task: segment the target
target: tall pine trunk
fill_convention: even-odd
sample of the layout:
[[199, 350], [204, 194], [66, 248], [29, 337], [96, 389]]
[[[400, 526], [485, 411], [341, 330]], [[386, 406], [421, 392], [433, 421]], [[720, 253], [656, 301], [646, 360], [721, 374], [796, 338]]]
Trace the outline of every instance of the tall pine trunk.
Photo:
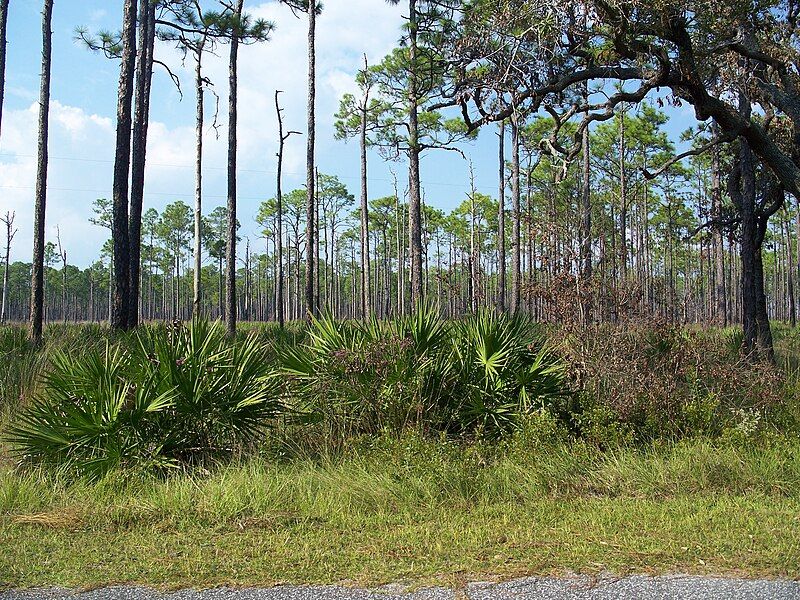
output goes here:
[[512, 134], [512, 179], [511, 183], [512, 193], [512, 283], [511, 312], [516, 313], [520, 311], [521, 305], [521, 238], [520, 221], [521, 217], [520, 206], [520, 146], [518, 116], [516, 114], [511, 118]]
[[420, 179], [420, 154], [418, 113], [419, 105], [417, 76], [418, 28], [416, 8], [417, 0], [409, 0], [409, 56], [410, 70], [408, 95], [409, 133], [409, 241], [411, 264], [411, 303], [413, 309], [418, 309], [423, 299], [422, 238], [421, 200]]
[[591, 181], [590, 158], [590, 145], [589, 130], [587, 126], [582, 133], [582, 182], [581, 205], [580, 242], [580, 277], [583, 288], [582, 307], [583, 322], [588, 324], [592, 319], [592, 298], [589, 284], [592, 277], [592, 247], [591, 226], [592, 222], [591, 205]]
[[4, 102], [5, 84], [6, 58], [7, 42], [7, 25], [9, 0], [0, 0], [0, 128], [2, 125], [2, 119]]
[[275, 91], [275, 104], [279, 128], [279, 146], [276, 183], [277, 222], [276, 249], [277, 272], [276, 291], [276, 315], [279, 325], [282, 329], [285, 323], [284, 302], [284, 275], [283, 252], [283, 214], [282, 191], [282, 167], [285, 142], [289, 134], [284, 134], [282, 115], [282, 110], [279, 103], [280, 90]]
[[41, 345], [44, 313], [44, 247], [47, 183], [49, 123], [50, 89], [52, 58], [52, 22], [53, 0], [45, 0], [43, 9], [42, 30], [43, 49], [42, 54], [42, 67], [40, 87], [39, 130], [36, 186], [35, 195], [34, 222], [33, 257], [31, 290], [30, 335], [35, 345]]
[[130, 249], [128, 207], [129, 184], [128, 180], [131, 160], [131, 150], [132, 104], [136, 55], [136, 0], [125, 0], [123, 7], [122, 60], [118, 90], [116, 145], [113, 183], [112, 234], [114, 273], [114, 283], [112, 297], [111, 324], [113, 329], [128, 330], [130, 294]]
[[0, 302], [0, 324], [5, 323], [7, 315], [8, 303], [9, 282], [10, 270], [10, 250], [12, 242], [17, 230], [13, 227], [15, 216], [15, 212], [7, 212], [4, 218], [0, 219], [0, 221], [4, 224], [6, 229], [4, 261], [4, 271], [2, 289], [2, 299]]
[[626, 149], [625, 112], [624, 110], [620, 113], [619, 128], [619, 147], [620, 155], [619, 159], [620, 177], [620, 187], [619, 234], [620, 238], [619, 253], [622, 280], [626, 280], [628, 272], [627, 223], [628, 203], [627, 192], [627, 188]]
[[226, 275], [225, 279], [226, 297], [226, 328], [229, 336], [234, 337], [236, 333], [237, 310], [236, 287], [236, 245], [237, 223], [237, 136], [238, 66], [238, 51], [240, 38], [241, 20], [244, 0], [237, 0], [234, 27], [231, 38], [229, 73], [229, 119], [228, 142], [228, 183], [226, 243]]
[[202, 220], [202, 191], [203, 139], [204, 117], [204, 81], [202, 73], [202, 59], [206, 38], [202, 37], [195, 50], [196, 55], [195, 76], [196, 108], [196, 120], [195, 135], [196, 139], [195, 174], [194, 238], [193, 259], [194, 263], [193, 286], [193, 316], [199, 316], [201, 312], [201, 292], [202, 244], [201, 236]]
[[129, 222], [128, 226], [130, 250], [128, 328], [136, 327], [139, 322], [140, 283], [141, 269], [141, 226], [145, 176], [146, 151], [149, 122], [150, 95], [153, 69], [155, 34], [155, 4], [148, 0], [139, 0], [139, 44], [136, 73], [135, 108], [133, 127], [133, 147]]
[[315, 189], [315, 111], [316, 77], [315, 68], [316, 64], [315, 47], [316, 12], [316, 0], [308, 0], [308, 69], [307, 124], [306, 183], [307, 188], [306, 225], [307, 229], [306, 240], [306, 279], [305, 292], [306, 306], [309, 319], [319, 311], [316, 302], [319, 290], [315, 291], [317, 276], [316, 270], [317, 264], [317, 233], [316, 229], [317, 213]]
[[[714, 321], [719, 326], [728, 326], [727, 291], [724, 263], [724, 246], [722, 225], [718, 222], [722, 215], [722, 200], [720, 154], [719, 148], [715, 146], [712, 150], [712, 158], [711, 217], [714, 222], [712, 226], [712, 251], [714, 263], [714, 278], [715, 282], [713, 307]], [[715, 136], [717, 127], [712, 125]]]
[[360, 239], [362, 264], [361, 269], [361, 317], [366, 319], [372, 314], [371, 299], [369, 231], [369, 225], [367, 153], [367, 114], [369, 98], [369, 88], [367, 87], [362, 101], [361, 110], [360, 135], [361, 190], [360, 201]]
[[498, 163], [499, 167], [499, 183], [498, 196], [499, 200], [498, 213], [498, 298], [497, 304], [500, 311], [505, 311], [506, 307], [506, 254], [505, 233], [506, 229], [505, 222], [505, 191], [506, 187], [505, 174], [505, 121], [501, 121], [499, 127]]

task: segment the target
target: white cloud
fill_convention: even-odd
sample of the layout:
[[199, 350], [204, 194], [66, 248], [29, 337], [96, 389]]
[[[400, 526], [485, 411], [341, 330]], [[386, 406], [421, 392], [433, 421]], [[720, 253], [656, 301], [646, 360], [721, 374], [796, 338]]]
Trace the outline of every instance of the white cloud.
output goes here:
[[104, 9], [98, 9], [91, 11], [89, 17], [90, 23], [97, 23], [103, 21], [109, 13]]
[[[62, 239], [70, 252], [82, 263], [95, 257], [104, 233], [88, 223], [91, 201], [109, 187], [110, 167], [104, 162], [84, 162], [83, 157], [104, 157], [114, 138], [113, 124], [109, 118], [87, 113], [78, 107], [65, 106], [54, 100], [50, 112], [50, 153], [52, 157], [48, 174], [46, 233], [47, 239], [55, 239], [55, 226], [60, 224]], [[5, 112], [3, 122], [0, 169], [0, 212], [16, 211], [16, 223], [19, 229], [12, 251], [12, 260], [30, 260], [33, 227], [32, 216], [37, 158], [38, 102], [25, 109]]]

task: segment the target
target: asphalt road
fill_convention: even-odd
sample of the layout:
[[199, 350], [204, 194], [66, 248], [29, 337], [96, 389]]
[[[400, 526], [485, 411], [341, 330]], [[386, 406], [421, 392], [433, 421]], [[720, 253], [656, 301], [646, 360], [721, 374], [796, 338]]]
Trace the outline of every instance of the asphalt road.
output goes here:
[[75, 600], [357, 600], [507, 600], [515, 599], [557, 600], [749, 600], [762, 599], [777, 600], [800, 599], [800, 582], [781, 580], [750, 580], [687, 576], [665, 576], [657, 577], [634, 576], [621, 578], [528, 578], [502, 583], [472, 583], [459, 592], [435, 587], [405, 594], [398, 586], [388, 586], [374, 590], [363, 590], [329, 586], [323, 587], [279, 587], [260, 589], [237, 589], [185, 590], [168, 594], [141, 587], [111, 587], [80, 593], [63, 590], [11, 590], [0, 593], [0, 600], [68, 599]]

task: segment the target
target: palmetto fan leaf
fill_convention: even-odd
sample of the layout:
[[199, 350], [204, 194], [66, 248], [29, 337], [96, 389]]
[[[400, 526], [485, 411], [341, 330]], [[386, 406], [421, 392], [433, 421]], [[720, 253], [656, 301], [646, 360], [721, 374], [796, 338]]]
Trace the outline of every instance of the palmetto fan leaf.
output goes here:
[[295, 399], [297, 406], [325, 417], [332, 430], [364, 433], [413, 427], [459, 433], [476, 429], [499, 433], [513, 428], [519, 421], [520, 415], [561, 396], [566, 388], [564, 369], [553, 353], [544, 348], [536, 335], [533, 323], [523, 317], [511, 317], [487, 311], [454, 323], [443, 321], [435, 310], [428, 308], [390, 321], [342, 322], [327, 316], [312, 321], [308, 344], [282, 347], [279, 352], [286, 394]]
[[458, 325], [453, 340], [453, 355], [457, 362], [461, 393], [461, 418], [465, 423], [491, 431], [501, 431], [514, 427], [520, 415], [533, 410], [535, 402], [542, 406], [563, 395], [567, 389], [564, 365], [536, 337], [533, 323], [525, 317], [502, 315], [488, 310], [469, 317]]
[[108, 345], [104, 352], [89, 352], [78, 358], [57, 355], [45, 379], [43, 391], [23, 413], [8, 435], [18, 455], [26, 461], [62, 464], [96, 478], [118, 466], [157, 467], [164, 468], [183, 462], [195, 462], [230, 453], [242, 445], [254, 443], [276, 417], [284, 411], [276, 379], [270, 376], [271, 370], [265, 347], [251, 338], [238, 343], [229, 343], [220, 324], [195, 321], [188, 327], [156, 327], [144, 329], [116, 346]]
[[159, 391], [151, 378], [133, 382], [129, 376], [132, 370], [128, 357], [121, 349], [108, 346], [104, 352], [89, 352], [78, 360], [61, 353], [54, 357], [52, 370], [45, 376], [44, 391], [20, 417], [18, 422], [9, 430], [8, 436], [18, 454], [25, 459], [41, 462], [71, 465], [90, 475], [98, 475], [111, 468], [144, 459], [152, 449], [148, 439], [145, 421], [149, 415], [165, 410], [175, 401], [174, 391], [170, 389]]

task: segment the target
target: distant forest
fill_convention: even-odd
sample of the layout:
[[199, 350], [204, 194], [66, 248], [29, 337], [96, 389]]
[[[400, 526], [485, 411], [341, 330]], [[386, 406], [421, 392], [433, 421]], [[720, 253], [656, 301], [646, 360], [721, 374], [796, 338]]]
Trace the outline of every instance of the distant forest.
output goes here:
[[[722, 325], [744, 324], [743, 351], [772, 359], [771, 319], [797, 323], [796, 283], [800, 270], [800, 76], [795, 1], [686, 3], [586, 0], [551, 3], [540, 0], [410, 0], [395, 2], [406, 20], [397, 48], [377, 64], [366, 64], [353, 75], [359, 93], [342, 96], [336, 124], [337, 139], [359, 143], [361, 184], [352, 191], [336, 177], [319, 171], [315, 158], [316, 30], [325, 26], [325, 7], [302, 0], [281, 0], [308, 23], [308, 117], [301, 137], [284, 120], [278, 91], [273, 116], [280, 125], [276, 181], [266, 182], [257, 220], [260, 237], [241, 239], [236, 207], [238, 57], [250, 44], [267, 43], [274, 24], [249, 16], [243, 0], [120, 0], [120, 31], [75, 30], [80, 42], [120, 64], [113, 194], [95, 201], [93, 224], [109, 230], [109, 239], [94, 263], [84, 270], [72, 264], [60, 239], [45, 240], [47, 152], [53, 0], [44, 0], [39, 153], [32, 262], [9, 262], [16, 231], [12, 212], [2, 216], [4, 265], [2, 320], [29, 321], [36, 340], [45, 321], [109, 321], [115, 329], [130, 329], [147, 320], [189, 319], [195, 314], [224, 319], [231, 334], [238, 320], [281, 322], [327, 313], [342, 319], [397, 316], [428, 304], [450, 319], [485, 308], [528, 313], [540, 321], [584, 323], [638, 319]], [[173, 202], [160, 212], [143, 205], [151, 84], [160, 48], [178, 46], [195, 67], [194, 89], [197, 126], [195, 203]], [[497, 134], [497, 191], [493, 197], [477, 191], [473, 177], [463, 182], [462, 203], [448, 213], [426, 203], [419, 165], [431, 151], [456, 151], [469, 161], [469, 144], [481, 128]], [[224, 51], [229, 54], [228, 202], [204, 213], [202, 133], [208, 127], [209, 81], [204, 75], [203, 58]], [[373, 198], [368, 188], [368, 149], [402, 166], [391, 196]], [[307, 145], [306, 186], [286, 192], [280, 189], [284, 144]], [[15, 1], [0, 0], [0, 81], [5, 89], [6, 18]], [[670, 107], [692, 108], [679, 140], [667, 132]]]

